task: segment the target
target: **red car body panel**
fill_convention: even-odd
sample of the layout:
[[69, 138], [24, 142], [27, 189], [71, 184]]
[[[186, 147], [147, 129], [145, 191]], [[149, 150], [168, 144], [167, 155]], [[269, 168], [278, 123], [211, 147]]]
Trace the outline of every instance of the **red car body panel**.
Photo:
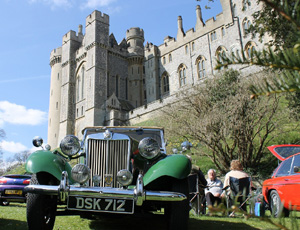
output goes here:
[[[287, 209], [300, 211], [300, 193], [299, 195], [300, 187], [300, 173], [293, 172], [293, 166], [300, 166], [299, 164], [300, 154], [298, 150], [300, 149], [300, 145], [278, 145], [274, 146], [267, 147], [278, 159], [283, 160], [277, 168], [275, 169], [271, 178], [266, 180], [263, 182], [262, 193], [266, 202], [269, 203], [269, 195], [272, 190], [276, 190], [284, 207]], [[289, 165], [290, 170], [285, 174], [281, 174], [283, 165], [287, 169]], [[278, 150], [281, 148], [285, 148], [287, 150], [281, 151], [282, 155]], [[288, 153], [287, 149], [291, 150], [289, 154]]]

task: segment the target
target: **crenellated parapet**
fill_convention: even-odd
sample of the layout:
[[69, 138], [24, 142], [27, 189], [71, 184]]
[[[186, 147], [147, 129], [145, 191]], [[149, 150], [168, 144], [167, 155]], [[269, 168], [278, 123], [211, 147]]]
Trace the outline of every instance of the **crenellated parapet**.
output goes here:
[[86, 26], [87, 26], [92, 23], [92, 22], [96, 20], [108, 25], [109, 25], [109, 15], [103, 13], [99, 11], [96, 10], [91, 13], [91, 14], [86, 17]]
[[55, 49], [52, 50], [50, 54], [50, 65], [51, 67], [56, 64], [59, 63], [61, 63], [61, 57], [62, 53], [61, 48], [60, 46], [59, 48]]

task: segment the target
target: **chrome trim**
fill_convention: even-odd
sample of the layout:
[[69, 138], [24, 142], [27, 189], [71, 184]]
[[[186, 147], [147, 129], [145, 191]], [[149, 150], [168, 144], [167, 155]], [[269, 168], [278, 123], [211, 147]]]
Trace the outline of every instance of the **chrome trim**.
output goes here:
[[143, 201], [181, 201], [187, 198], [184, 194], [175, 192], [159, 191], [149, 191], [143, 189], [143, 177], [140, 173], [137, 180], [137, 185], [135, 189], [108, 188], [106, 187], [80, 187], [72, 186], [68, 185], [67, 180], [67, 172], [62, 172], [62, 178], [60, 186], [36, 185], [29, 185], [24, 188], [25, 192], [30, 193], [40, 194], [47, 195], [58, 195], [58, 197], [64, 201], [70, 196], [84, 196], [101, 198], [102, 197], [132, 199], [136, 202], [134, 203], [139, 206], [143, 204]]

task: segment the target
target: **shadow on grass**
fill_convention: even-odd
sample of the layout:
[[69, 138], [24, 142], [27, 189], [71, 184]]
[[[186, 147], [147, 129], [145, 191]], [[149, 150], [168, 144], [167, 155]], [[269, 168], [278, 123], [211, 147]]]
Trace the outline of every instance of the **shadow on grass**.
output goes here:
[[1, 219], [0, 217], [0, 229], [7, 230], [22, 230], [27, 229], [27, 223], [26, 221], [22, 221], [10, 219]]
[[[150, 230], [167, 230], [167, 224], [165, 219], [163, 215], [139, 215], [137, 216], [125, 216], [105, 218], [99, 220], [95, 220], [90, 222], [90, 229], [103, 230], [120, 230], [118, 229], [127, 230], [133, 230], [137, 229]], [[210, 229], [211, 230], [223, 230], [227, 229], [234, 230], [241, 230], [239, 229], [248, 230], [256, 230], [260, 228], [252, 227], [244, 223], [235, 223], [226, 221], [222, 221], [220, 217], [220, 221], [216, 220], [202, 220], [198, 219], [190, 218], [189, 222], [189, 226], [188, 230]]]

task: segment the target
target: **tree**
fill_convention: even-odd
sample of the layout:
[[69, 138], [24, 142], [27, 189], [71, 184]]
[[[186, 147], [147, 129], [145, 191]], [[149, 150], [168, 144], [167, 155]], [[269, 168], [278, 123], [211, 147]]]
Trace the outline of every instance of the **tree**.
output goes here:
[[[0, 129], [0, 141], [5, 137], [5, 131], [2, 129]], [[1, 141], [0, 144], [0, 164], [2, 161], [2, 157], [3, 153], [2, 150]]]
[[16, 162], [23, 164], [21, 163], [25, 163], [31, 153], [29, 150], [25, 150], [27, 151], [24, 151], [14, 154], [13, 161], [18, 161]]
[[236, 159], [240, 159], [244, 167], [250, 169], [256, 168], [260, 163], [264, 157], [264, 149], [272, 139], [270, 135], [279, 127], [282, 120], [278, 109], [279, 101], [279, 96], [277, 95], [270, 97], [261, 97], [254, 100], [250, 99], [248, 87], [249, 83], [245, 79], [241, 79], [237, 71], [229, 70], [222, 75], [207, 80], [204, 85], [197, 87], [193, 96], [183, 95], [182, 101], [168, 107], [164, 111], [166, 124], [165, 125], [167, 133], [170, 138], [175, 135], [182, 136], [190, 141], [197, 142], [200, 147], [197, 154], [204, 155], [210, 158], [223, 174], [229, 170], [231, 160]]

